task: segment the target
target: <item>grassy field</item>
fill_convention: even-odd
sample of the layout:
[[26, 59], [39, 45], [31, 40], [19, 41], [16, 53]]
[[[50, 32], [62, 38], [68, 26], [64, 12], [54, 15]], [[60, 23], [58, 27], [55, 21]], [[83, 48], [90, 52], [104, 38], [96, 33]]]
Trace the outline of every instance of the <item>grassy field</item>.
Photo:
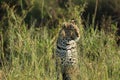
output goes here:
[[[120, 80], [120, 48], [116, 43], [117, 38], [116, 33], [117, 28], [115, 24], [107, 23], [111, 26], [111, 30], [110, 32], [103, 29], [99, 30], [94, 28], [96, 26], [90, 25], [86, 25], [86, 28], [83, 28], [80, 23], [81, 21], [79, 17], [80, 11], [78, 10], [78, 6], [74, 8], [70, 8], [68, 13], [64, 11], [64, 14], [68, 14], [66, 19], [59, 20], [60, 23], [58, 24], [56, 28], [50, 29], [49, 30], [48, 25], [43, 26], [38, 28], [36, 28], [34, 22], [31, 24], [29, 30], [27, 27], [28, 25], [24, 22], [23, 17], [19, 16], [17, 16], [13, 9], [9, 8], [9, 6], [5, 9], [7, 9], [7, 13], [5, 17], [1, 22], [0, 20], [0, 59], [1, 63], [0, 72], [0, 80], [52, 80], [56, 80], [55, 62], [55, 58], [54, 53], [55, 55], [55, 45], [57, 37], [57, 35], [60, 29], [63, 22], [71, 19], [71, 18], [75, 18], [78, 22], [77, 24], [80, 29], [80, 33], [81, 37], [78, 43], [79, 64], [80, 75], [78, 80]], [[81, 12], [84, 8], [80, 8]], [[61, 11], [59, 8], [57, 12]], [[69, 17], [72, 15], [70, 19]]]
[[[59, 29], [51, 30], [51, 31], [46, 28], [30, 28], [29, 30], [24, 26], [22, 26], [22, 27], [18, 29], [19, 28], [14, 27], [8, 30], [8, 32], [7, 36], [9, 36], [8, 40], [9, 44], [9, 51], [10, 55], [9, 56], [10, 60], [9, 63], [5, 62], [8, 65], [3, 65], [3, 67], [1, 67], [1, 72], [4, 76], [5, 80], [56, 80], [55, 63], [54, 53], [55, 49], [56, 36], [55, 36], [58, 32]], [[96, 29], [95, 31], [93, 28], [89, 28], [85, 30], [84, 29], [80, 29], [81, 36], [80, 40], [78, 44], [79, 58], [80, 79], [78, 80], [119, 80], [120, 78], [120, 49], [117, 45], [115, 39], [115, 35], [113, 34], [106, 34], [103, 30], [99, 31]], [[3, 57], [4, 54], [3, 49], [3, 40], [1, 40], [0, 45], [1, 43], [1, 47], [0, 49]], [[0, 35], [3, 37], [4, 37], [2, 34]]]

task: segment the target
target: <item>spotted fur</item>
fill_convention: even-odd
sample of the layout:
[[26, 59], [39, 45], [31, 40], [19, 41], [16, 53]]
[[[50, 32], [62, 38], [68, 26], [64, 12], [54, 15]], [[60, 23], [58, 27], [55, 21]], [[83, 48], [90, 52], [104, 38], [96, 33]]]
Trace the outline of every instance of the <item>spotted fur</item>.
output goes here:
[[56, 64], [57, 76], [57, 80], [61, 79], [60, 78], [59, 75], [60, 77], [60, 73], [62, 73], [62, 76], [63, 80], [76, 80], [77, 78], [77, 76], [76, 76], [78, 72], [78, 56], [77, 47], [77, 43], [79, 40], [80, 36], [79, 31], [79, 27], [78, 29], [77, 25], [75, 25], [73, 21], [69, 22], [64, 24], [62, 29], [61, 29], [59, 33], [58, 38], [56, 45]]

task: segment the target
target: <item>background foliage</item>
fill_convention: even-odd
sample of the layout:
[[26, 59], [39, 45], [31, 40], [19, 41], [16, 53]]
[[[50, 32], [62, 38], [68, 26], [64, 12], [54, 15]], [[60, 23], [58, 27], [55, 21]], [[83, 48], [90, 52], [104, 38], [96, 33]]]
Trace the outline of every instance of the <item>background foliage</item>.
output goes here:
[[119, 5], [120, 1], [118, 0], [77, 0], [33, 0], [1, 0], [0, 3], [0, 66], [1, 64], [0, 71], [0, 79], [11, 80], [56, 80], [55, 61], [54, 55], [55, 53], [55, 46], [57, 35], [59, 31], [62, 26], [63, 22], [68, 21], [75, 18], [77, 24], [80, 29], [81, 38], [78, 44], [79, 59], [79, 63], [80, 75], [78, 80], [120, 80], [120, 49], [119, 44], [120, 36], [119, 32], [120, 28], [119, 23], [120, 25], [120, 14], [119, 10], [120, 6]]

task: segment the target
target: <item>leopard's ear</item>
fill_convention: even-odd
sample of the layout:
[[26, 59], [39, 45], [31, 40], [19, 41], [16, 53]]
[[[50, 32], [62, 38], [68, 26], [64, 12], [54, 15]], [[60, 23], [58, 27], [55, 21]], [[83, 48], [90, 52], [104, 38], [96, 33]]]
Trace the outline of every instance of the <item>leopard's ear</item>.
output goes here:
[[63, 24], [63, 28], [67, 28], [68, 24], [69, 23], [65, 22]]
[[75, 25], [76, 23], [76, 19], [75, 21], [74, 19], [69, 22]]
[[60, 35], [62, 39], [63, 38], [66, 36], [64, 29], [62, 29], [59, 34], [59, 37]]

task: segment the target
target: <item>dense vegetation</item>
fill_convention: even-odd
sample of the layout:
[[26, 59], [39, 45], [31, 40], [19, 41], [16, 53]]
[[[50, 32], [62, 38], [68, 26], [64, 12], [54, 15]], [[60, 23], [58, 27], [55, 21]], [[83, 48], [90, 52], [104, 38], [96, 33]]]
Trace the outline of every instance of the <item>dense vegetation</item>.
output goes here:
[[[0, 3], [0, 59], [0, 79], [3, 78], [6, 80], [56, 80], [55, 61], [55, 56], [54, 58], [55, 50], [55, 44], [57, 36], [59, 30], [62, 26], [63, 22], [68, 21], [72, 19], [76, 19], [76, 24], [79, 26], [80, 30], [81, 37], [79, 42], [78, 44], [79, 58], [79, 62], [80, 76], [78, 80], [119, 80], [120, 78], [120, 50], [119, 43], [116, 42], [120, 39], [119, 36], [119, 18], [120, 14], [119, 10], [120, 6], [119, 5], [120, 1], [118, 0], [111, 2], [113, 0], [100, 0], [102, 1], [96, 0], [53, 0], [55, 1], [47, 0], [1, 0]], [[112, 8], [108, 5], [107, 1], [110, 4], [112, 4]], [[106, 7], [102, 6], [102, 4], [107, 5]], [[104, 10], [105, 8], [106, 12], [102, 10]], [[101, 12], [101, 9], [103, 13], [99, 13]], [[115, 17], [112, 15], [116, 15]], [[111, 11], [112, 9], [113, 13]], [[101, 15], [101, 17], [98, 16]]]

